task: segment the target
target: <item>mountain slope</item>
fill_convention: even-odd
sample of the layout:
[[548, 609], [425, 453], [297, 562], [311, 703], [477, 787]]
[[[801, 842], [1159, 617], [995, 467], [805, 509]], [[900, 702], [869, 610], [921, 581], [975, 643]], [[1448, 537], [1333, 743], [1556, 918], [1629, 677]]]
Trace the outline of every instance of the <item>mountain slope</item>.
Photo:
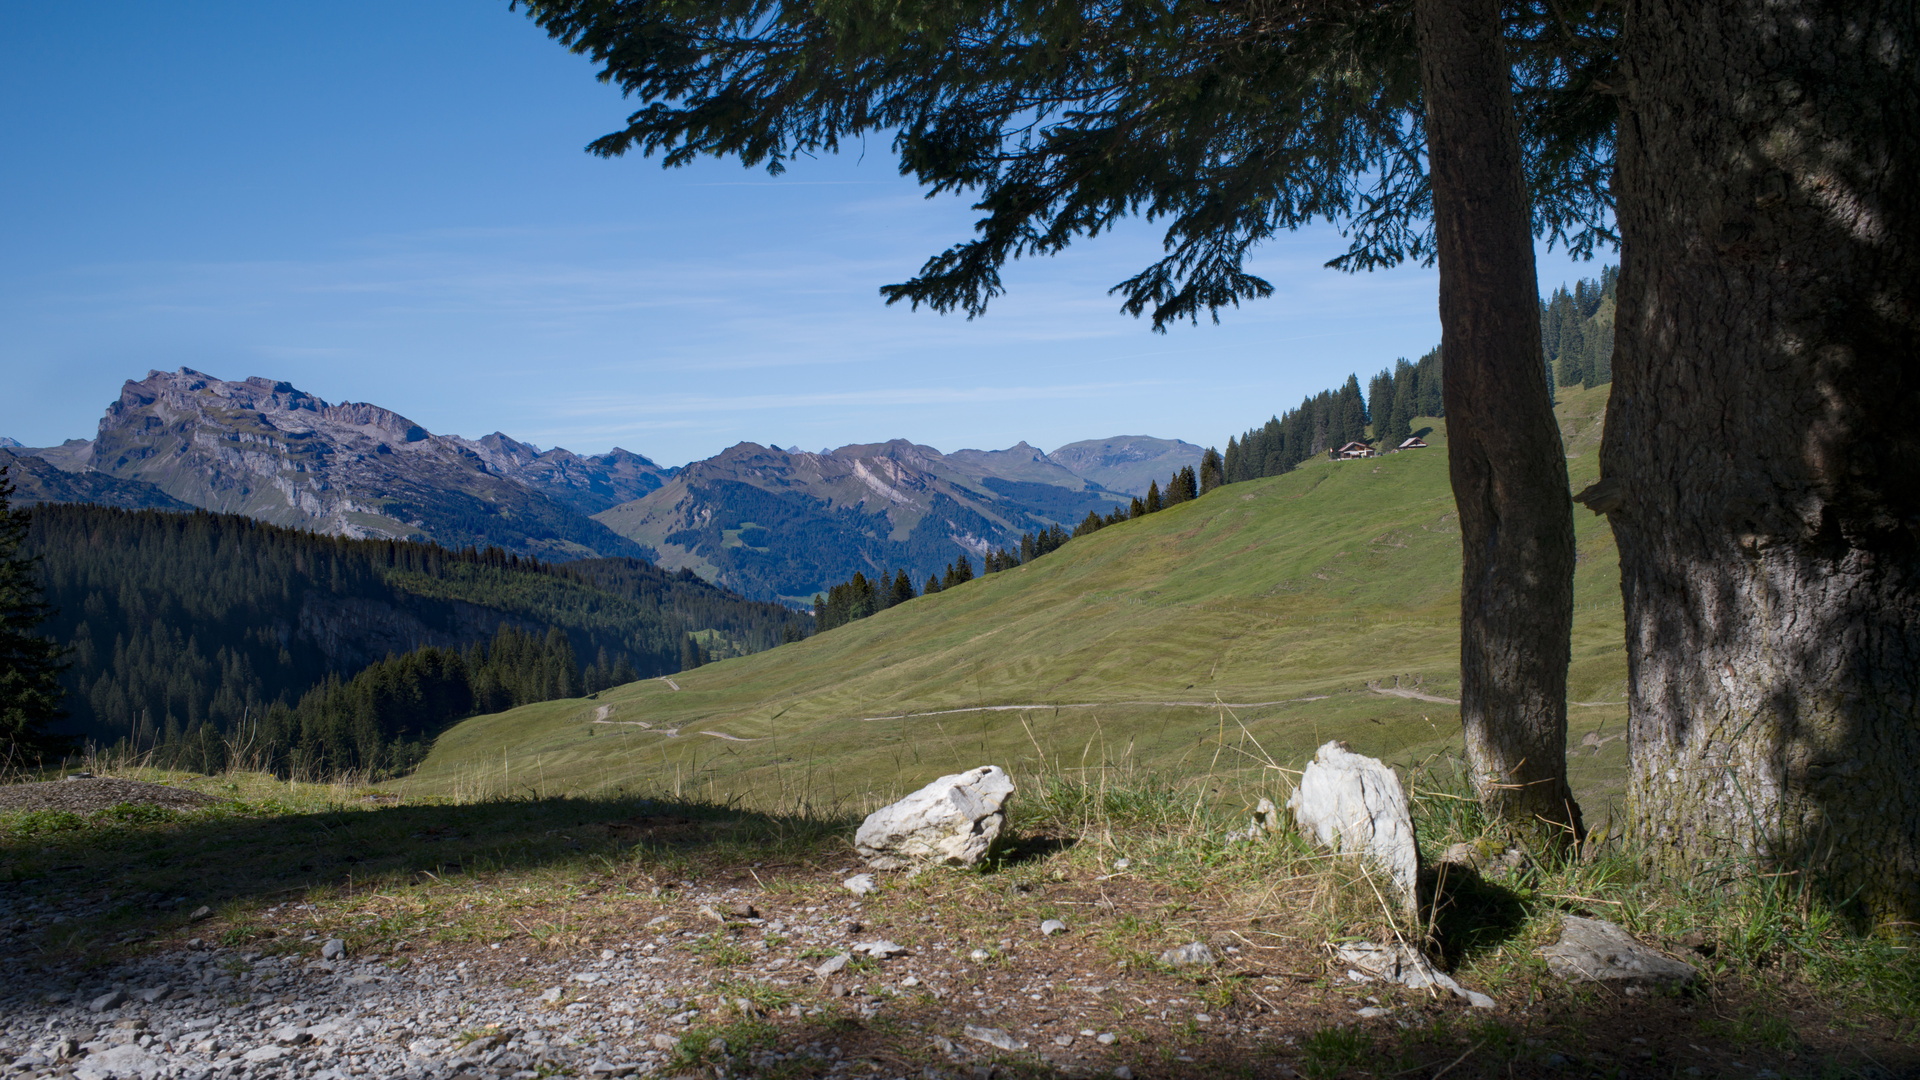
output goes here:
[[[987, 761], [1023, 769], [1120, 767], [1210, 770], [1248, 785], [1274, 782], [1267, 755], [1283, 763], [1336, 736], [1369, 753], [1405, 756], [1458, 744], [1457, 691], [1459, 536], [1447, 475], [1443, 422], [1416, 423], [1433, 448], [1351, 462], [1315, 461], [1283, 476], [1224, 486], [1196, 500], [1083, 537], [1044, 557], [766, 653], [712, 665], [665, 682], [642, 682], [602, 696], [603, 724], [579, 702], [555, 702], [468, 721], [444, 734], [413, 781], [423, 792], [479, 783], [504, 760], [516, 771], [536, 758], [554, 790], [680, 782], [737, 793], [759, 805], [883, 793]], [[1580, 748], [1583, 735], [1624, 723], [1622, 628], [1613, 540], [1603, 520], [1581, 512], [1571, 696], [1575, 755], [1576, 784], [1596, 820], [1618, 779], [1625, 743]], [[1560, 409], [1575, 487], [1594, 477], [1604, 389], [1565, 392]]]
[[868, 574], [905, 567], [918, 582], [963, 554], [977, 562], [991, 548], [1018, 547], [1020, 535], [1056, 523], [1072, 526], [1090, 511], [1105, 512], [1123, 500], [1056, 465], [1024, 443], [1008, 451], [962, 451], [951, 456], [901, 439], [881, 444], [850, 445], [827, 453], [797, 453], [747, 442], [680, 469], [659, 491], [596, 515], [596, 520], [656, 553], [663, 566], [688, 567], [724, 586], [758, 598], [802, 601], [859, 571]]
[[83, 460], [90, 469], [121, 479], [145, 481], [191, 506], [253, 517], [273, 524], [350, 537], [432, 540], [452, 547], [493, 545], [547, 559], [646, 553], [588, 518], [584, 511], [656, 485], [663, 470], [626, 451], [588, 460], [559, 450], [541, 453], [497, 434], [479, 441], [434, 435], [395, 412], [365, 403], [330, 404], [289, 385], [257, 377], [230, 383], [185, 368], [124, 385], [120, 399], [109, 407]]
[[1117, 436], [1109, 439], [1083, 441], [1067, 444], [1048, 453], [1047, 459], [1095, 484], [1111, 490], [1145, 496], [1151, 483], [1159, 482], [1163, 487], [1174, 472], [1189, 465], [1197, 469], [1204, 451], [1201, 447], [1179, 440], [1162, 439], [1146, 436]]
[[128, 509], [191, 510], [191, 506], [172, 497], [151, 484], [135, 480], [123, 480], [99, 473], [66, 471], [28, 449], [17, 447], [0, 449], [0, 468], [5, 468], [9, 479], [15, 486], [14, 502], [18, 507], [45, 503], [84, 503]]

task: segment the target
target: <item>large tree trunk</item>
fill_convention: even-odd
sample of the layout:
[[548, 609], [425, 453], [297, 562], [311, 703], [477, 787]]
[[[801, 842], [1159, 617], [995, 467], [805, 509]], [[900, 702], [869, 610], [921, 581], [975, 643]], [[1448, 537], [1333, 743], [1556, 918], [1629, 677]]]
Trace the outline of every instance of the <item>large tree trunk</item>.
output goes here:
[[1579, 835], [1580, 815], [1566, 781], [1566, 677], [1570, 654], [1574, 537], [1564, 452], [1545, 379], [1530, 214], [1498, 0], [1417, 0], [1415, 8], [1427, 118], [1428, 152], [1439, 258], [1444, 386], [1451, 477], [1463, 533], [1461, 650], [1462, 712], [1470, 767], [1482, 801], [1496, 817], [1534, 837], [1556, 844]]
[[1623, 248], [1612, 397], [1603, 447], [1603, 481], [1580, 498], [1610, 518], [1620, 553], [1631, 683], [1629, 804], [1633, 835], [1670, 867], [1723, 872], [1803, 872], [1884, 917], [1920, 920], [1920, 433], [1920, 22], [1911, 3], [1838, 4], [1820, 0], [1634, 0], [1627, 10], [1617, 188]]

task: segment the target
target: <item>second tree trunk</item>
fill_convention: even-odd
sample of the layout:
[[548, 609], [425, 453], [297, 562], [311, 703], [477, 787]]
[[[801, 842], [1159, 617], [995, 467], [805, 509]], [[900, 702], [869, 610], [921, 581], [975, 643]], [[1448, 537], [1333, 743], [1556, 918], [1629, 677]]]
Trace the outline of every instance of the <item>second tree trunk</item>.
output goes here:
[[1462, 529], [1461, 709], [1470, 768], [1483, 806], [1506, 825], [1551, 845], [1578, 836], [1581, 817], [1566, 780], [1566, 677], [1570, 654], [1574, 536], [1564, 452], [1548, 391], [1541, 345], [1530, 208], [1497, 0], [1417, 0], [1416, 7], [1440, 276], [1440, 307], [1450, 471]]

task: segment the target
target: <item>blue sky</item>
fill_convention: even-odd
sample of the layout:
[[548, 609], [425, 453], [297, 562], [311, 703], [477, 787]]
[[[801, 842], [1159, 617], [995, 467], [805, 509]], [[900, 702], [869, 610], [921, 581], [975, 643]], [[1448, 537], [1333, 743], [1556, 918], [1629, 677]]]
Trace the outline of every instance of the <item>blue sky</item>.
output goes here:
[[[967, 235], [972, 217], [962, 199], [927, 200], [896, 172], [885, 145], [799, 165], [778, 180], [728, 161], [663, 172], [655, 160], [590, 158], [581, 147], [619, 124], [631, 106], [503, 2], [277, 4], [151, 1], [19, 6], [0, 37], [0, 201], [0, 433], [34, 446], [90, 435], [124, 380], [185, 365], [231, 380], [257, 374], [288, 380], [329, 400], [373, 400], [437, 432], [478, 436], [497, 429], [532, 443], [598, 453], [616, 444], [674, 465], [746, 440], [816, 448], [904, 436], [948, 451], [1143, 433], [1216, 444], [1320, 388], [1424, 351], [1438, 340], [1434, 273], [1417, 267], [1349, 277], [1320, 267], [1344, 246], [1330, 230], [1302, 232], [1261, 248], [1253, 267], [1276, 283], [1277, 296], [1161, 336], [1119, 311], [1106, 290], [1155, 256], [1155, 233], [1143, 224], [1009, 270], [1009, 293], [978, 321], [882, 305], [877, 286], [907, 278], [926, 256]], [[1542, 252], [1544, 286], [1598, 271]]]

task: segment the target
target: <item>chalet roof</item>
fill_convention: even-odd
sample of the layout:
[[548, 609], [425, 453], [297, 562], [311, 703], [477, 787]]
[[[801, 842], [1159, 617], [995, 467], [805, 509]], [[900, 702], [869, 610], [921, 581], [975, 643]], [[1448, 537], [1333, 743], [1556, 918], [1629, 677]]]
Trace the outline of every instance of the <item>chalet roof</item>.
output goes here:
[[1350, 442], [1339, 448], [1338, 453], [1346, 453], [1352, 451], [1364, 451], [1372, 449], [1369, 445], [1363, 442], [1355, 441]]
[[1429, 445], [1416, 436], [1410, 437], [1398, 445], [1397, 449], [1425, 448]]

